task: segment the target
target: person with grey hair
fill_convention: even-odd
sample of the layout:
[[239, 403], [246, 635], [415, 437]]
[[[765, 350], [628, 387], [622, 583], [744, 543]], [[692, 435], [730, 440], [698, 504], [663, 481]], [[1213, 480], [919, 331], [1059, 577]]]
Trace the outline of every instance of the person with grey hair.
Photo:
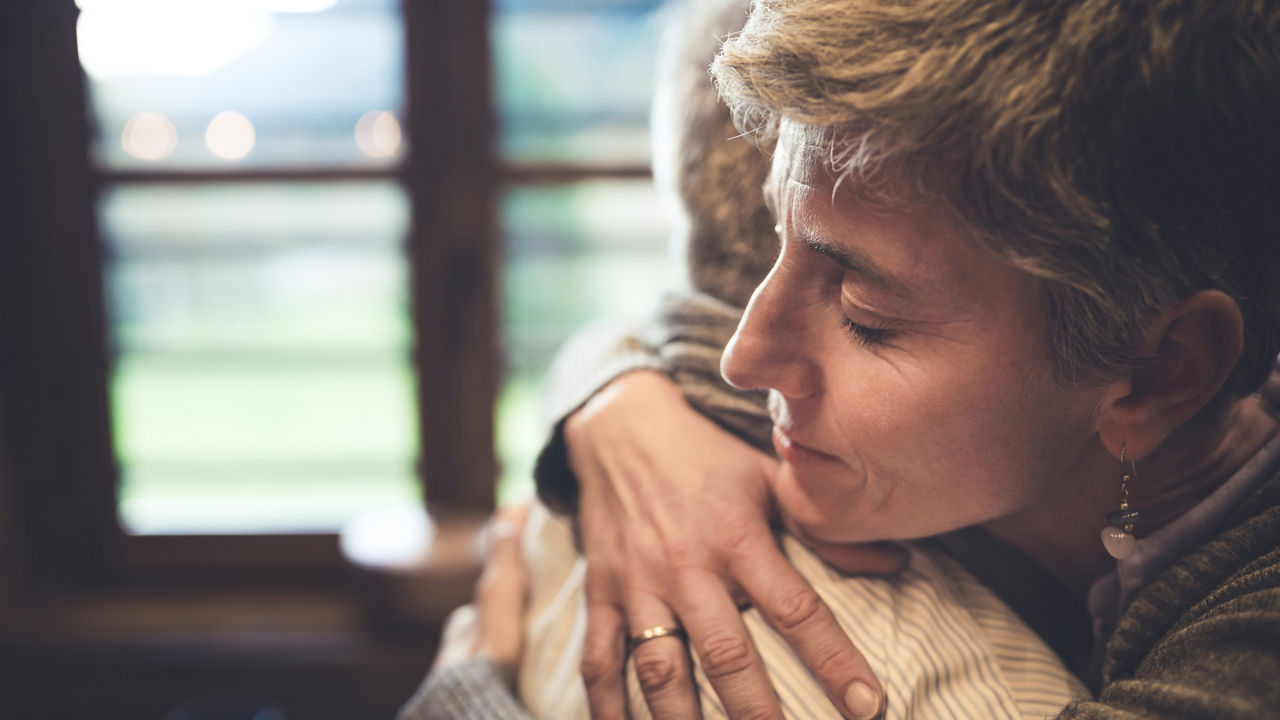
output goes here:
[[[1015, 607], [1028, 614], [1052, 598], [1067, 599], [1059, 620], [1085, 617], [1094, 627], [1089, 660], [1079, 665], [1095, 695], [1069, 704], [1057, 717], [1262, 718], [1280, 712], [1280, 444], [1275, 417], [1275, 363], [1280, 340], [1280, 66], [1280, 4], [1194, 0], [757, 0], [745, 29], [726, 43], [713, 72], [742, 132], [777, 145], [766, 190], [782, 251], [748, 305], [721, 365], [734, 387], [767, 390], [779, 465], [742, 473], [751, 463], [699, 430], [698, 418], [652, 374], [625, 375], [563, 423], [565, 451], [574, 482], [544, 479], [542, 490], [578, 511], [592, 574], [585, 670], [592, 707], [611, 716], [619, 702], [622, 638], [641, 628], [680, 627], [731, 715], [778, 718], [781, 711], [737, 606], [745, 597], [791, 645], [835, 703], [868, 679], [867, 661], [844, 638], [819, 597], [782, 572], [769, 523], [773, 514], [807, 546], [845, 568], [856, 544], [968, 531], [958, 553]], [[671, 668], [683, 666], [685, 649], [670, 641], [659, 646]], [[664, 693], [692, 692], [676, 672]]]

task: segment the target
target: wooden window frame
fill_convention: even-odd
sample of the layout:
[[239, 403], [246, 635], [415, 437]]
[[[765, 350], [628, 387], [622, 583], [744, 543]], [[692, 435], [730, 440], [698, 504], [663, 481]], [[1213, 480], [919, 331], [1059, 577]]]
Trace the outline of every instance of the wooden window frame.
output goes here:
[[[404, 2], [410, 160], [392, 172], [332, 168], [189, 174], [97, 171], [91, 166], [85, 79], [77, 56], [75, 0], [0, 3], [0, 353], [0, 693], [6, 710], [27, 717], [159, 717], [178, 703], [231, 688], [258, 687], [301, 718], [391, 716], [426, 672], [445, 612], [468, 597], [478, 568], [470, 540], [493, 502], [495, 466], [490, 411], [495, 393], [494, 291], [496, 178], [491, 148], [492, 106], [489, 94], [488, 2]], [[389, 175], [403, 183], [411, 199], [411, 230], [405, 246], [410, 269], [421, 437], [418, 476], [441, 526], [428, 565], [404, 587], [391, 587], [344, 564], [336, 535], [128, 536], [117, 521], [117, 467], [110, 427], [109, 387], [111, 360], [96, 198], [107, 183], [373, 179]], [[412, 603], [418, 625], [389, 625], [370, 598]], [[411, 112], [437, 106], [450, 97], [448, 113]]]
[[496, 223], [494, 217], [497, 177], [492, 149], [493, 105], [490, 95], [489, 3], [404, 2], [408, 160], [392, 169], [309, 168], [187, 172], [95, 169], [91, 164], [85, 80], [76, 49], [74, 0], [11, 4], [6, 10], [4, 139], [6, 191], [1, 219], [12, 236], [0, 252], [0, 300], [7, 309], [0, 321], [0, 493], [12, 516], [0, 539], [17, 585], [39, 588], [105, 587], [157, 578], [259, 582], [266, 572], [282, 578], [339, 580], [345, 576], [335, 534], [129, 536], [121, 530], [117, 516], [118, 467], [110, 427], [109, 388], [111, 365], [96, 199], [103, 188], [112, 184], [287, 181], [314, 182], [388, 178], [400, 181], [409, 195], [411, 219], [405, 246], [409, 267], [419, 427], [418, 476], [433, 513], [481, 515], [493, 507], [495, 471], [491, 409], [496, 392], [495, 321]]
[[[490, 1], [404, 0], [408, 160], [393, 171], [337, 168], [235, 170], [218, 172], [102, 171], [92, 168], [85, 78], [77, 57], [75, 0], [0, 3], [0, 353], [0, 694], [7, 710], [28, 717], [159, 717], [175, 703], [221, 687], [266, 687], [294, 716], [337, 718], [390, 715], [426, 671], [445, 612], [468, 598], [477, 571], [473, 535], [493, 504], [497, 478], [492, 415], [498, 382], [496, 280], [499, 249], [496, 211], [498, 194], [514, 187], [651, 176], [647, 165], [533, 164], [503, 167], [495, 159], [496, 100], [491, 90]], [[408, 576], [354, 572], [342, 559], [336, 534], [129, 536], [117, 519], [118, 468], [112, 444], [109, 386], [112, 369], [96, 198], [108, 184], [368, 180], [391, 177], [410, 193], [411, 221], [405, 248], [410, 270], [416, 397], [420, 420], [418, 477], [440, 529], [426, 565]], [[369, 614], [372, 606], [401, 612]]]
[[[497, 196], [512, 187], [651, 175], [647, 165], [497, 164], [494, 150], [496, 101], [491, 92], [490, 3], [486, 0], [404, 0], [409, 160], [393, 171], [327, 168], [208, 172], [99, 171], [91, 166], [85, 78], [77, 56], [75, 0], [0, 3], [0, 370], [0, 694], [7, 710], [29, 717], [158, 717], [175, 702], [221, 685], [271, 687], [293, 716], [335, 718], [389, 715], [426, 670], [445, 611], [469, 596], [477, 568], [470, 539], [494, 502], [493, 410], [498, 377], [495, 279], [498, 259]], [[418, 478], [441, 528], [424, 571], [407, 578], [362, 576], [343, 564], [336, 534], [129, 536], [119, 526], [109, 392], [111, 358], [96, 199], [111, 184], [387, 179], [400, 181], [410, 194], [411, 227], [405, 248], [410, 268], [416, 397], [420, 418]], [[368, 613], [371, 596], [427, 624], [387, 626]], [[350, 706], [352, 697], [378, 702]]]

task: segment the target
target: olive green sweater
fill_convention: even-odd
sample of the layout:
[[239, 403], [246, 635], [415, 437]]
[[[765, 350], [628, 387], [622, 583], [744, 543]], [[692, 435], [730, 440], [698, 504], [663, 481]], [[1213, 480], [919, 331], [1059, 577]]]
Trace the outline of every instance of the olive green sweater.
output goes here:
[[1072, 703], [1059, 718], [1193, 718], [1206, 720], [1280, 718], [1280, 477], [1274, 477], [1257, 489], [1234, 513], [1217, 536], [1184, 557], [1146, 586], [1120, 617], [1114, 632], [1101, 648], [1094, 679], [1101, 691], [1097, 700]]

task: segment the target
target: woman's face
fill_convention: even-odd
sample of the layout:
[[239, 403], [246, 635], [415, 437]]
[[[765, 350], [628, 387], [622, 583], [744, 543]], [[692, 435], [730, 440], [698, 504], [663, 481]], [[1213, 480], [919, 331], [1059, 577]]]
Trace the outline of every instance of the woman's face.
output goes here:
[[1102, 389], [1060, 385], [1051, 378], [1038, 280], [1004, 263], [961, 232], [940, 205], [919, 205], [900, 215], [864, 203], [846, 189], [833, 190], [834, 179], [826, 168], [827, 151], [808, 142], [805, 127], [784, 122], [766, 193], [782, 230], [782, 252], [768, 277], [756, 291], [723, 360], [723, 374], [734, 386], [769, 389], [775, 444], [783, 461], [772, 488], [781, 510], [804, 534], [821, 541], [857, 541], [921, 537], [1009, 515], [1030, 507], [1052, 489], [1073, 480], [1072, 471], [1096, 442], [1094, 416]]

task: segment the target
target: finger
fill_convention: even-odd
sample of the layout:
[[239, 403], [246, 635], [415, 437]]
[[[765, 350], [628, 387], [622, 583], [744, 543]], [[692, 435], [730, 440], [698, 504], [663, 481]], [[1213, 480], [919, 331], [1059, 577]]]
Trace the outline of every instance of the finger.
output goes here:
[[580, 668], [587, 694], [588, 707], [592, 718], [596, 720], [623, 720], [627, 717], [623, 689], [624, 624], [618, 608], [612, 603], [589, 599], [587, 605], [587, 623]]
[[751, 596], [762, 615], [786, 640], [818, 681], [833, 704], [848, 718], [868, 720], [882, 714], [885, 696], [882, 686], [862, 654], [847, 637], [834, 615], [809, 584], [786, 559], [770, 539], [745, 549], [739, 557], [751, 559], [734, 563], [730, 568], [741, 585]]
[[490, 586], [497, 585], [497, 594], [510, 595], [519, 590], [519, 595], [523, 595], [523, 587], [527, 580], [527, 573], [521, 553], [522, 523], [496, 517], [490, 521], [486, 534], [485, 551], [485, 564], [476, 588], [477, 600], [482, 593], [495, 594]]
[[681, 616], [704, 673], [720, 698], [729, 717], [782, 718], [777, 698], [758, 654], [736, 606], [724, 589], [723, 580], [709, 573], [687, 581], [681, 592]]
[[[630, 654], [637, 680], [653, 718], [700, 718], [701, 714], [693, 682], [685, 637], [677, 634], [654, 638], [633, 646]], [[631, 638], [637, 637], [646, 630], [657, 628], [678, 628], [679, 624], [669, 608], [658, 598], [645, 594], [636, 596], [626, 605]]]
[[528, 514], [529, 504], [524, 502], [519, 504], [505, 505], [497, 508], [484, 526], [480, 539], [481, 554], [486, 560], [507, 540], [514, 538], [518, 540], [523, 531]]
[[528, 574], [521, 555], [520, 542], [523, 523], [523, 514], [499, 510], [491, 520], [487, 529], [486, 556], [485, 566], [475, 588], [474, 597], [478, 622], [476, 653], [493, 661], [505, 672], [513, 675], [520, 653], [524, 628], [524, 610], [527, 596]]
[[479, 618], [479, 636], [477, 642], [477, 653], [492, 660], [505, 670], [513, 672], [518, 661], [524, 633], [524, 615], [527, 596], [528, 575], [519, 551], [518, 535], [496, 542], [475, 589], [475, 601]]

